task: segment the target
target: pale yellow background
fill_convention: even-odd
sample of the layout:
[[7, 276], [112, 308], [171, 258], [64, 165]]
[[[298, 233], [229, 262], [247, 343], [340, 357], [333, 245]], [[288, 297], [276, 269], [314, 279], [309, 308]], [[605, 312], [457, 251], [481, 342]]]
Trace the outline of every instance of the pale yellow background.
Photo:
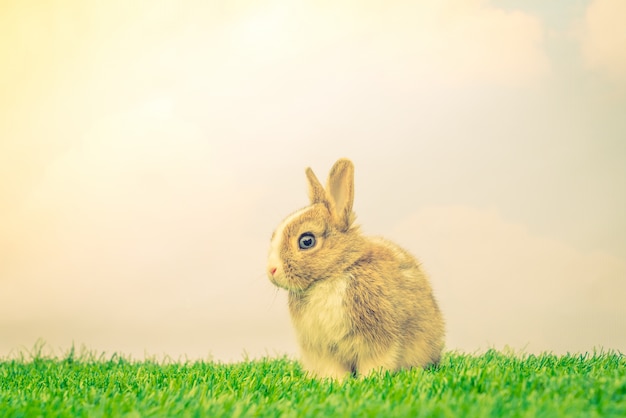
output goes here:
[[554, 1], [479, 0], [375, 1], [234, 1], [77, 1], [28, 2], [3, 0], [0, 4], [0, 357], [16, 354], [43, 338], [49, 349], [60, 355], [73, 344], [108, 353], [239, 360], [243, 355], [296, 354], [284, 293], [273, 288], [265, 276], [265, 260], [272, 231], [282, 218], [307, 203], [304, 168], [311, 165], [322, 178], [337, 157], [350, 157], [356, 164], [356, 209], [364, 231], [395, 239], [423, 260], [448, 322], [447, 348], [471, 352], [506, 345], [518, 350], [586, 351], [598, 346], [626, 351], [626, 6], [624, 0]]

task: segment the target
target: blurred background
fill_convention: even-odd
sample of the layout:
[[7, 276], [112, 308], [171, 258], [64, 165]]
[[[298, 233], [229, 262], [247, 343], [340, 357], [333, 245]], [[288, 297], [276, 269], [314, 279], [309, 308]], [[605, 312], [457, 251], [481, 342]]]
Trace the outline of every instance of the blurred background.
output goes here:
[[626, 351], [626, 30], [626, 2], [619, 0], [560, 0], [288, 1], [68, 1], [30, 2], [2, 0], [0, 8], [0, 357], [13, 356], [44, 340], [48, 350], [61, 355], [73, 345], [98, 352], [234, 361], [265, 355], [298, 354], [283, 291], [275, 289], [265, 277], [265, 264], [271, 232], [286, 215], [308, 204], [304, 168], [310, 166], [324, 179], [336, 158], [350, 157], [356, 165], [355, 210], [364, 233], [389, 237], [416, 254], [429, 274], [448, 323], [447, 348], [475, 352], [492, 347], [538, 352], [579, 352], [600, 348]]

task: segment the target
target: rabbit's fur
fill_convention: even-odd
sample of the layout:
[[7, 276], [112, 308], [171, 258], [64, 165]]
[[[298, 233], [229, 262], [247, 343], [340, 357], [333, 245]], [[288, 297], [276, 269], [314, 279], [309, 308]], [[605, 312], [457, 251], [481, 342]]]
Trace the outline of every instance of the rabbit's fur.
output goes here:
[[354, 167], [350, 160], [340, 158], [331, 169], [326, 188], [322, 186], [310, 168], [306, 169], [311, 205], [292, 214], [279, 225], [272, 236], [268, 265], [268, 277], [275, 285], [287, 290], [289, 309], [301, 350], [303, 366], [312, 376], [342, 378], [350, 374], [362, 376], [381, 370], [395, 371], [400, 369], [438, 364], [444, 344], [444, 322], [428, 280], [416, 259], [397, 245], [382, 238], [364, 237], [353, 223], [355, 216], [352, 210], [354, 191]]

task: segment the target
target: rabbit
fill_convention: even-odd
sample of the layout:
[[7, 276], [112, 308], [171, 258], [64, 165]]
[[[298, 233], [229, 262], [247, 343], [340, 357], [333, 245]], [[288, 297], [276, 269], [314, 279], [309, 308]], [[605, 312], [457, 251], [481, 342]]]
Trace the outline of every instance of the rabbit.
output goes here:
[[306, 373], [315, 378], [343, 379], [349, 376], [364, 377], [376, 372], [433, 366], [439, 363], [444, 344], [444, 321], [427, 277], [417, 260], [405, 250], [386, 239], [362, 235], [358, 226], [354, 225], [355, 215], [352, 209], [354, 194], [354, 165], [349, 159], [340, 159], [332, 166], [325, 189], [309, 167], [305, 171], [308, 182], [310, 205], [291, 214], [277, 227], [271, 238], [267, 269], [269, 280], [276, 286], [287, 290], [289, 311], [300, 348], [302, 366]]

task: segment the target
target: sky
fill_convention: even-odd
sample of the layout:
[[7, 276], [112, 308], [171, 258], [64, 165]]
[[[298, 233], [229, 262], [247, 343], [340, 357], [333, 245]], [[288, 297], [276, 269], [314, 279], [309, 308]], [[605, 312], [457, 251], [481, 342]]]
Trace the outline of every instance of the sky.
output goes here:
[[309, 166], [323, 179], [336, 159], [348, 156], [355, 164], [355, 211], [364, 234], [387, 236], [415, 254], [427, 271], [447, 323], [446, 349], [473, 353], [492, 348], [528, 352], [583, 352], [598, 349], [626, 350], [626, 100], [626, 2], [619, 0], [529, 0], [321, 1], [186, 1], [53, 1], [34, 5], [7, 0], [0, 2], [0, 224], [0, 357], [16, 356], [44, 343], [47, 351], [60, 356], [71, 347], [97, 353], [227, 361], [270, 355], [298, 356], [284, 291], [274, 288], [265, 275], [271, 233], [284, 217], [308, 204], [304, 169]]

